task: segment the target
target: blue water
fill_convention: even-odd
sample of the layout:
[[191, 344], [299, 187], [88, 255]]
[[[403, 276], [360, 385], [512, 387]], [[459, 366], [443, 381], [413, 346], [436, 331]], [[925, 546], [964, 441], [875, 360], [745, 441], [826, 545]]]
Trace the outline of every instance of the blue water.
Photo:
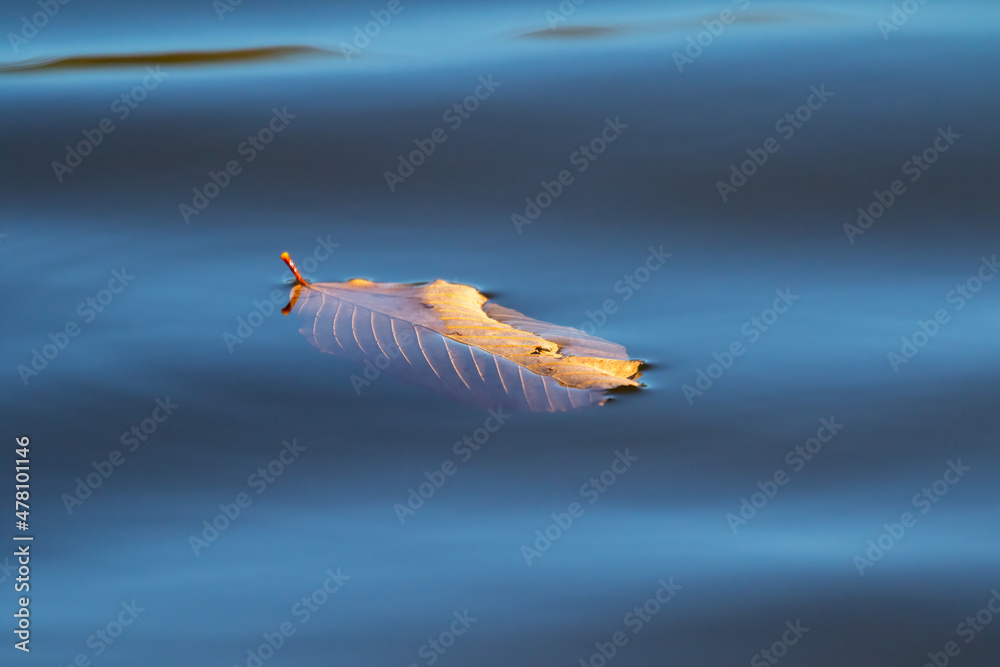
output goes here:
[[[559, 3], [407, 2], [363, 49], [352, 40], [388, 2], [244, 2], [222, 16], [208, 0], [169, 3], [69, 2], [25, 43], [9, 39], [40, 6], [19, 0], [0, 8], [0, 67], [84, 56], [153, 54], [165, 64], [84, 64], [0, 70], [0, 233], [3, 438], [31, 438], [31, 653], [16, 650], [9, 615], [0, 664], [53, 665], [480, 665], [922, 665], [950, 649], [953, 665], [996, 665], [1000, 647], [998, 439], [1000, 283], [995, 277], [1000, 81], [997, 6], [988, 2], [926, 3], [892, 31], [892, 3], [585, 2], [553, 33], [547, 16]], [[513, 414], [474, 450], [464, 442], [495, 417], [384, 376], [356, 393], [349, 378], [360, 366], [313, 349], [280, 309], [291, 285], [280, 252], [289, 251], [311, 280], [450, 281], [473, 285], [501, 304], [546, 321], [596, 330], [648, 363], [643, 388], [595, 409], [563, 414]], [[182, 64], [169, 54], [287, 46], [314, 47], [322, 52]], [[448, 138], [393, 190], [385, 177], [438, 127]], [[564, 170], [574, 179], [530, 224], [512, 221]], [[56, 167], [106, 119], [115, 127], [70, 171]], [[183, 211], [232, 160], [239, 169], [197, 215]], [[660, 246], [672, 257], [633, 289], [621, 286]], [[627, 126], [593, 160], [578, 151], [616, 121]], [[277, 110], [288, 123], [260, 150], [243, 143], [270, 123]], [[0, 560], [4, 610], [18, 605], [9, 557]], [[464, 117], [447, 111], [476, 92], [481, 77], [495, 83]], [[892, 204], [864, 230], [857, 211], [889, 199]], [[253, 333], [239, 344], [226, 337], [255, 311]], [[736, 20], [713, 36], [707, 26], [727, 8]], [[744, 182], [719, 189], [754, 154]], [[65, 343], [36, 371], [50, 336]]]

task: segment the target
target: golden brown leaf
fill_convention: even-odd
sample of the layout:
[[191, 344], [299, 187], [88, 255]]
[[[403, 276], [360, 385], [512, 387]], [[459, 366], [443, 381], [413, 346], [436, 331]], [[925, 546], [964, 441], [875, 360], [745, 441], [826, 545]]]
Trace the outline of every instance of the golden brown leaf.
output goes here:
[[473, 287], [441, 281], [417, 285], [378, 283], [357, 279], [341, 283], [309, 283], [301, 278], [290, 259], [286, 259], [299, 281], [293, 288], [290, 303], [306, 324], [300, 331], [321, 351], [351, 357], [365, 364], [367, 376], [353, 376], [356, 388], [365, 385], [383, 370], [476, 404], [542, 411], [564, 410], [606, 402], [606, 390], [622, 387], [638, 387], [640, 361], [629, 359], [624, 347], [574, 329], [531, 319], [515, 311], [493, 304]]

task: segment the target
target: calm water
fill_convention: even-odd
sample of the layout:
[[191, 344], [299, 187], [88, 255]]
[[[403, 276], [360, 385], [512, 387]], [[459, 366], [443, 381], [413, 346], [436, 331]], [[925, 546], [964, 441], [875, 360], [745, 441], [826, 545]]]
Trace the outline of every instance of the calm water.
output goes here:
[[[1000, 647], [1000, 510], [997, 480], [1000, 303], [998, 209], [1000, 13], [991, 2], [913, 3], [909, 17], [886, 2], [586, 2], [563, 22], [559, 3], [353, 2], [69, 2], [32, 33], [36, 3], [16, 0], [0, 8], [0, 63], [30, 65], [1, 71], [2, 437], [31, 436], [32, 651], [18, 652], [7, 621], [1, 664], [181, 665], [765, 665], [996, 665]], [[382, 376], [357, 394], [349, 379], [360, 367], [309, 347], [294, 317], [279, 315], [290, 277], [277, 256], [286, 249], [314, 280], [453, 281], [474, 285], [505, 306], [560, 325], [586, 324], [651, 364], [642, 389], [601, 408], [569, 414], [513, 414], [485, 439], [491, 416]], [[4, 610], [16, 609], [12, 555], [2, 562]], [[652, 249], [673, 254], [659, 271], [641, 271]], [[242, 319], [255, 325], [234, 343]]]

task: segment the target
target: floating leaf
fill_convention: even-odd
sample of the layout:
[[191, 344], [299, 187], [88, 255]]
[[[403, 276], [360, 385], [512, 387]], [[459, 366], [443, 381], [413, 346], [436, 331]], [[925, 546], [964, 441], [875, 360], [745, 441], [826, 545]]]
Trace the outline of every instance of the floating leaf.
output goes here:
[[345, 282], [308, 283], [285, 252], [282, 256], [297, 278], [284, 314], [294, 309], [306, 324], [300, 331], [320, 351], [352, 358], [364, 364], [364, 371], [350, 377], [357, 391], [372, 382], [384, 371], [462, 400], [484, 406], [517, 408], [533, 411], [558, 411], [605, 403], [607, 390], [623, 387], [638, 387], [640, 361], [629, 359], [624, 347], [574, 329], [535, 320], [491, 302], [473, 287], [438, 280], [428, 284], [392, 284], [356, 279]]

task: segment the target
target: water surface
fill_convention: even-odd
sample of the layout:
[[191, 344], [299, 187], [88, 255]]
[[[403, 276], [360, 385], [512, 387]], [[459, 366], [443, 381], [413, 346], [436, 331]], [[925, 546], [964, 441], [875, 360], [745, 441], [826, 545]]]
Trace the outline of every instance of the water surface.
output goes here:
[[[219, 16], [212, 2], [193, 0], [166, 4], [68, 3], [32, 38], [0, 54], [3, 107], [0, 222], [4, 437], [30, 434], [33, 452], [32, 654], [5, 647], [4, 664], [71, 664], [81, 653], [95, 665], [253, 665], [256, 652], [266, 665], [598, 665], [618, 631], [625, 634], [608, 665], [760, 664], [767, 649], [788, 665], [920, 665], [955, 640], [960, 665], [993, 665], [1000, 643], [995, 620], [970, 636], [963, 620], [985, 608], [1000, 583], [997, 483], [1000, 287], [991, 270], [997, 252], [998, 51], [996, 6], [986, 2], [926, 3], [896, 30], [885, 31], [891, 3], [585, 3], [550, 31], [557, 3], [406, 2], [363, 48], [354, 39], [387, 3], [243, 3]], [[491, 416], [384, 377], [355, 393], [355, 363], [313, 350], [269, 297], [290, 287], [279, 253], [288, 250], [312, 280], [451, 281], [470, 284], [529, 316], [574, 327], [588, 323], [650, 364], [644, 388], [599, 409], [563, 414], [514, 414], [475, 451], [458, 446]], [[401, 184], [385, 178], [439, 127], [447, 137]], [[35, 376], [17, 371], [72, 322], [80, 330]], [[528, 225], [513, 221], [565, 170], [574, 181]], [[81, 504], [66, 500], [116, 449], [125, 459]], [[412, 515], [398, 509], [448, 461], [457, 468]], [[718, 185], [767, 145], [777, 148], [725, 200]], [[905, 190], [861, 233], [846, 227], [888, 194], [897, 178]], [[661, 246], [671, 259], [636, 289], [620, 287]], [[0, 27], [16, 33], [38, 5], [19, 1], [0, 10]], [[132, 601], [142, 612], [110, 644], [98, 637]], [[211, 542], [205, 528], [242, 495], [251, 500]], [[626, 126], [592, 159], [581, 152], [610, 125]], [[237, 345], [224, 338], [256, 310], [254, 333]], [[600, 478], [622, 454], [637, 459], [607, 487]], [[257, 649], [283, 625], [294, 630], [271, 656]], [[159, 400], [180, 406], [150, 433]], [[735, 19], [717, 35], [703, 34], [726, 8]], [[575, 502], [583, 511], [567, 528], [550, 528]], [[226, 182], [200, 211], [195, 205], [213, 182]], [[904, 339], [925, 343], [903, 364]], [[930, 149], [925, 170], [905, 164]]]

